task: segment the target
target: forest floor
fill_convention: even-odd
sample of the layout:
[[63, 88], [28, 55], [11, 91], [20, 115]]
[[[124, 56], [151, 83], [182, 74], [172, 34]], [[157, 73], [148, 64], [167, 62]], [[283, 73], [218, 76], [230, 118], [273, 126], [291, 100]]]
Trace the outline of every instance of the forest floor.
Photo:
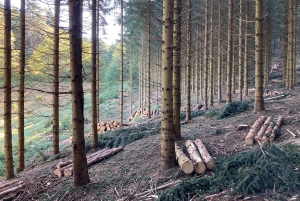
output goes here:
[[[185, 175], [178, 166], [166, 171], [160, 171], [160, 164], [161, 160], [160, 151], [160, 134], [158, 131], [156, 134], [144, 137], [125, 146], [123, 151], [99, 163], [89, 167], [89, 171], [90, 183], [84, 187], [74, 188], [72, 185], [72, 177], [63, 177], [59, 178], [53, 174], [56, 164], [60, 161], [64, 161], [72, 158], [70, 151], [71, 145], [69, 141], [65, 141], [64, 147], [69, 150], [62, 153], [60, 158], [30, 166], [24, 171], [16, 175], [18, 179], [24, 181], [26, 185], [24, 189], [13, 195], [11, 194], [5, 198], [2, 197], [3, 200], [74, 200], [136, 200], [133, 195], [150, 189], [154, 198], [158, 193], [155, 188], [171, 181], [176, 181], [180, 179], [187, 178], [207, 176], [212, 176], [215, 171], [208, 171], [203, 175], [197, 175], [194, 173], [190, 175]], [[238, 124], [246, 124], [250, 126], [262, 115], [271, 116], [275, 119], [282, 114], [284, 118], [284, 122], [281, 128], [280, 136], [277, 137], [274, 143], [279, 144], [291, 142], [300, 144], [300, 135], [296, 133], [300, 123], [300, 88], [298, 85], [294, 90], [288, 91], [282, 87], [282, 83], [274, 83], [267, 86], [268, 91], [275, 91], [288, 95], [282, 99], [265, 101], [265, 111], [260, 113], [253, 113], [253, 109], [248, 110], [227, 118], [221, 119], [217, 119], [215, 116], [211, 117], [208, 112], [225, 107], [225, 103], [214, 103], [213, 107], [207, 111], [207, 115], [195, 117], [187, 123], [182, 125], [182, 132], [183, 140], [177, 143], [182, 143], [189, 139], [199, 138], [205, 145], [217, 164], [222, 157], [227, 157], [235, 155], [238, 153], [257, 148], [257, 143], [251, 146], [245, 145], [245, 138], [250, 129], [237, 131]], [[228, 193], [222, 194], [210, 200], [245, 200], [268, 201], [275, 200], [269, 196], [274, 192], [272, 190], [253, 195], [245, 195], [237, 197]], [[145, 120], [131, 123], [128, 127], [135, 127], [143, 132], [141, 128], [145, 122], [151, 121], [155, 125], [159, 124], [160, 118], [154, 118], [151, 120]], [[199, 190], [199, 194], [191, 195], [190, 200], [202, 200], [204, 195]], [[251, 92], [245, 100], [254, 100], [254, 93]], [[287, 129], [298, 135], [295, 139], [287, 130]], [[112, 112], [118, 114], [118, 106]], [[238, 94], [236, 94], [232, 97], [237, 100]], [[92, 149], [87, 153], [91, 153], [97, 151]], [[128, 107], [124, 112], [129, 112]], [[117, 115], [113, 119], [119, 119]]]

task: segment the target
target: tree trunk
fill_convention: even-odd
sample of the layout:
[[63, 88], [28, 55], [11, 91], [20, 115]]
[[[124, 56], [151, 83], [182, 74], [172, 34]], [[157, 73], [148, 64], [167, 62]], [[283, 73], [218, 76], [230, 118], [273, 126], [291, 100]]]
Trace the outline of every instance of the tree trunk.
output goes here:
[[151, 101], [150, 103], [151, 97], [151, 28], [151, 12], [151, 0], [148, 0], [148, 40], [147, 57], [147, 92], [147, 105], [148, 115], [147, 113], [149, 120], [151, 117]]
[[123, 124], [123, 108], [124, 104], [123, 93], [123, 84], [124, 80], [123, 73], [124, 75], [123, 68], [123, 58], [124, 54], [123, 45], [123, 0], [121, 0], [121, 17], [120, 15], [121, 21], [121, 42], [120, 40], [121, 46], [121, 54], [120, 73], [120, 121], [121, 127]]
[[214, 82], [214, 76], [213, 59], [213, 23], [214, 19], [213, 14], [214, 4], [214, 0], [211, 0], [210, 17], [210, 29], [209, 33], [210, 37], [209, 48], [209, 104], [211, 108], [213, 105], [213, 100]]
[[175, 166], [175, 138], [174, 134], [173, 111], [172, 85], [172, 70], [173, 66], [172, 49], [173, 42], [172, 38], [173, 30], [173, 10], [174, 0], [163, 0], [163, 17], [162, 40], [162, 116], [161, 139], [161, 147], [162, 165], [162, 169], [167, 169]]
[[96, 19], [97, 5], [96, 0], [92, 0], [92, 67], [91, 71], [92, 75], [91, 86], [91, 105], [92, 109], [91, 122], [92, 131], [91, 129], [92, 139], [92, 147], [97, 149], [98, 145], [98, 141], [97, 124], [97, 97], [97, 70], [96, 72], [97, 66], [96, 68], [97, 60], [97, 51], [96, 47], [97, 47], [96, 27]]
[[227, 104], [228, 104], [232, 102], [232, 79], [235, 79], [233, 78], [232, 77], [232, 40], [232, 35], [233, 17], [233, 0], [229, 0], [228, 5], [229, 5], [228, 18], [228, 44], [227, 61], [227, 102], [226, 100]]
[[24, 153], [25, 152], [24, 145], [24, 88], [25, 68], [25, 0], [21, 0], [20, 15], [20, 57], [19, 78], [19, 86], [18, 117], [18, 172], [23, 171], [24, 169], [25, 164]]
[[174, 108], [173, 118], [175, 135], [175, 139], [178, 140], [182, 138], [181, 135], [180, 113], [181, 103], [181, 88], [180, 90], [181, 75], [180, 71], [181, 67], [181, 59], [180, 55], [181, 51], [181, 11], [182, 9], [181, 0], [175, 0], [174, 3], [174, 24], [173, 39], [174, 43], [173, 54], [174, 58], [173, 59], [174, 68], [173, 69], [173, 110]]
[[204, 99], [204, 109], [207, 110], [208, 108], [208, 58], [208, 36], [209, 38], [208, 31], [208, 0], [206, 0], [205, 15], [205, 26], [204, 35], [205, 33], [204, 42], [204, 71], [203, 69], [204, 75], [202, 76], [204, 79], [204, 95], [203, 93]]
[[239, 21], [239, 53], [238, 63], [239, 73], [239, 101], [242, 101], [242, 97], [243, 93], [242, 88], [243, 90], [243, 76], [242, 59], [242, 37], [243, 37], [242, 33], [243, 23], [242, 19], [243, 13], [243, 4], [242, 0], [240, 0], [240, 4]]
[[5, 162], [5, 174], [7, 179], [15, 177], [14, 176], [13, 162], [12, 147], [12, 131], [11, 122], [12, 118], [11, 107], [11, 4], [10, 0], [5, 0], [4, 3], [4, 58], [4, 113], [4, 140]]
[[207, 169], [211, 169], [210, 170], [214, 168], [215, 164], [213, 159], [210, 155], [208, 151], [202, 142], [198, 139], [197, 138], [194, 142], [197, 147], [202, 158], [206, 165]]
[[254, 141], [254, 138], [261, 126], [266, 119], [266, 117], [264, 116], [260, 116], [258, 120], [257, 119], [251, 128], [245, 139], [245, 143], [248, 145], [252, 145]]
[[218, 8], [218, 44], [217, 59], [218, 79], [218, 102], [221, 103], [222, 99], [222, 90], [221, 75], [222, 71], [221, 70], [221, 1], [219, 1]]
[[185, 143], [188, 152], [194, 164], [194, 168], [195, 172], [199, 174], [203, 174], [206, 170], [206, 167], [204, 162], [203, 161], [197, 148], [191, 140], [187, 140]]
[[82, 69], [82, 4], [82, 0], [69, 0], [69, 25], [70, 47], [70, 57], [71, 79], [72, 101], [72, 120], [73, 134], [72, 138], [73, 158], [73, 165], [74, 169], [73, 180], [75, 187], [83, 185], [86, 185], [89, 181], [86, 159], [85, 147], [84, 130], [84, 94], [83, 90]]
[[193, 172], [194, 168], [194, 166], [192, 162], [190, 160], [176, 144], [175, 146], [176, 158], [181, 169], [185, 174], [189, 174]]
[[132, 114], [133, 106], [133, 76], [132, 61], [132, 40], [133, 40], [131, 37], [130, 41], [131, 39], [130, 44], [130, 114]]
[[248, 24], [249, 6], [249, 0], [246, 0], [245, 17], [245, 34], [244, 51], [244, 83], [243, 87], [244, 89], [244, 96], [248, 96]]
[[263, 34], [262, 29], [263, 15], [262, 8], [263, 4], [263, 0], [256, 0], [256, 4], [255, 23], [255, 79], [255, 96], [254, 111], [257, 112], [264, 111], [265, 109], [264, 105], [263, 90]]
[[191, 119], [191, 67], [192, 69], [191, 62], [191, 0], [188, 0], [187, 3], [188, 10], [187, 29], [187, 60], [186, 79], [187, 79], [186, 86], [186, 121], [192, 120]]
[[288, 36], [287, 55], [287, 84], [286, 82], [287, 89], [292, 89], [294, 88], [293, 77], [293, 39], [293, 8], [294, 10], [293, 4], [294, 0], [289, 0], [288, 19]]

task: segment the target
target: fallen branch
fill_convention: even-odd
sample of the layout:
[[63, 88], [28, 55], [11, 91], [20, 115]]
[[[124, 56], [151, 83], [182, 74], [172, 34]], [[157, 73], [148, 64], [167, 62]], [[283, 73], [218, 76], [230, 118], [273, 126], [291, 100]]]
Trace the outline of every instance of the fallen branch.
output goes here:
[[[161, 190], [173, 185], [175, 186], [176, 185], [180, 182], [182, 181], [180, 180], [176, 180], [178, 181], [173, 181], [162, 185], [154, 189], [157, 191], [157, 190]], [[138, 194], [135, 194], [134, 197], [141, 197], [148, 194], [148, 193], [152, 193], [152, 192], [154, 193], [152, 189], [148, 190]]]
[[211, 200], [215, 197], [217, 197], [221, 195], [225, 195], [227, 192], [226, 191], [222, 191], [221, 193], [214, 194], [207, 196], [204, 198], [203, 197], [204, 200], [209, 199]]
[[20, 189], [26, 186], [25, 185], [24, 183], [23, 183], [19, 185], [8, 189], [1, 192], [0, 191], [0, 196], [2, 196], [6, 195], [10, 193], [12, 193], [19, 190]]
[[294, 136], [292, 137], [297, 137], [297, 135], [293, 133], [293, 132], [288, 129], [285, 129], [292, 135]]

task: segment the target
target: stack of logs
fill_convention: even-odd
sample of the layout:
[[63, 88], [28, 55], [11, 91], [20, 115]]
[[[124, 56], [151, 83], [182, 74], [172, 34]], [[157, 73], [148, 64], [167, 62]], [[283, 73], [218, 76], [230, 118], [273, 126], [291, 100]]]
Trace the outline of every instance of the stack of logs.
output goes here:
[[204, 145], [199, 139], [194, 140], [194, 142], [190, 140], [185, 141], [185, 145], [190, 156], [190, 158], [185, 155], [183, 151], [179, 146], [175, 145], [176, 159], [181, 169], [185, 174], [189, 174], [193, 172], [194, 171], [199, 174], [203, 174], [208, 168], [210, 170], [214, 168], [215, 164], [213, 159]]
[[[148, 112], [147, 108], [142, 108], [144, 109], [141, 109], [134, 111], [131, 115], [128, 120], [130, 121], [134, 119], [139, 116], [139, 117], [144, 118], [148, 117]], [[152, 117], [154, 115], [160, 114], [160, 111], [156, 110], [152, 110], [151, 113]]]
[[[24, 182], [17, 179], [8, 181], [0, 182], [0, 197], [7, 195], [7, 194], [15, 192], [25, 187], [25, 183]], [[8, 198], [7, 200], [9, 200]]]
[[[94, 164], [98, 163], [111, 156], [114, 155], [123, 150], [122, 146], [118, 148], [114, 148], [110, 149], [106, 148], [94, 153], [87, 156], [87, 165], [88, 167]], [[72, 160], [68, 160], [70, 161], [64, 161], [59, 162], [56, 166], [57, 169], [53, 173], [59, 177], [66, 176], [64, 177], [72, 176], [73, 174], [73, 165]]]
[[259, 143], [259, 144], [263, 144], [266, 142], [270, 141], [270, 142], [274, 141], [274, 140], [279, 129], [283, 121], [283, 116], [279, 116], [276, 122], [272, 121], [272, 117], [270, 117], [260, 116], [259, 119], [257, 119], [251, 128], [248, 134], [245, 139], [245, 143], [248, 145], [252, 145], [254, 142], [255, 141]]
[[98, 135], [99, 134], [106, 132], [115, 130], [117, 128], [121, 127], [121, 126], [120, 122], [116, 121], [117, 120], [113, 120], [109, 122], [102, 121], [102, 122], [97, 124]]

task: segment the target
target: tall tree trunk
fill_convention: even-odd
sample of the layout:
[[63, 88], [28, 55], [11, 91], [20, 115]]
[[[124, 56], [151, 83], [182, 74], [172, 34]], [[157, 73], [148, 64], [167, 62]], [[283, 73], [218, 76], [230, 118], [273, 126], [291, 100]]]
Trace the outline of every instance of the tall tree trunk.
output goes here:
[[255, 24], [255, 79], [255, 97], [254, 110], [255, 112], [259, 112], [265, 110], [264, 106], [263, 91], [263, 33], [262, 29], [263, 17], [262, 7], [263, 9], [263, 0], [256, 0]]
[[213, 14], [214, 4], [214, 0], [211, 0], [210, 17], [210, 29], [209, 33], [210, 37], [209, 48], [209, 91], [209, 104], [212, 108], [213, 104], [213, 100], [214, 82], [214, 76], [213, 59], [213, 23], [214, 19]]
[[150, 19], [151, 12], [150, 14], [151, 8], [151, 0], [148, 0], [148, 41], [147, 58], [147, 71], [148, 69], [147, 76], [148, 76], [147, 79], [147, 102], [148, 118], [151, 118], [151, 101], [150, 103], [151, 95], [151, 85], [150, 87], [151, 81], [151, 76], [150, 72], [151, 68], [151, 28], [150, 30], [151, 24], [151, 17]]
[[96, 68], [97, 60], [97, 46], [96, 27], [97, 5], [96, 0], [92, 0], [92, 66], [91, 73], [92, 71], [91, 90], [91, 97], [92, 117], [91, 116], [92, 124], [91, 126], [92, 128], [91, 135], [92, 133], [92, 147], [97, 149], [98, 145], [98, 141], [97, 122], [97, 73]]
[[24, 88], [25, 68], [25, 0], [21, 0], [20, 15], [20, 56], [19, 77], [19, 87], [18, 114], [18, 172], [23, 171], [24, 169], [25, 164], [24, 153], [25, 152], [24, 145]]
[[180, 85], [181, 79], [180, 75], [181, 63], [181, 15], [182, 7], [181, 0], [175, 0], [174, 3], [174, 24], [173, 39], [174, 43], [173, 56], [174, 54], [173, 62], [174, 66], [173, 71], [173, 111], [174, 109], [173, 117], [175, 133], [175, 139], [178, 140], [182, 138], [181, 135], [180, 113], [181, 103], [181, 92]]
[[228, 18], [228, 43], [227, 62], [227, 102], [226, 100], [227, 104], [228, 104], [232, 102], [232, 79], [234, 79], [234, 77], [232, 77], [232, 48], [233, 50], [232, 44], [233, 46], [232, 39], [232, 35], [233, 17], [233, 0], [229, 0], [228, 5], [229, 5]]
[[123, 58], [124, 54], [123, 49], [123, 0], [121, 0], [121, 43], [121, 50], [120, 56], [121, 54], [120, 73], [120, 124], [122, 127], [123, 123], [123, 108], [124, 104], [123, 95], [123, 83], [124, 79], [123, 74]]
[[287, 55], [287, 76], [287, 89], [292, 89], [294, 88], [293, 77], [293, 39], [293, 14], [294, 4], [293, 6], [294, 0], [289, 0], [288, 19], [288, 36]]
[[191, 64], [191, 0], [187, 0], [188, 13], [187, 26], [187, 60], [186, 79], [187, 79], [186, 86], [186, 119], [187, 121], [191, 120], [191, 67], [192, 69]]
[[84, 127], [84, 94], [83, 90], [82, 69], [82, 4], [82, 0], [68, 0], [69, 8], [69, 25], [70, 47], [70, 59], [71, 79], [72, 101], [72, 120], [73, 134], [72, 138], [73, 158], [73, 180], [75, 188], [76, 186], [86, 185], [89, 181], [85, 148]]
[[133, 81], [132, 77], [133, 79], [132, 75], [133, 71], [132, 66], [132, 38], [129, 40], [131, 40], [130, 43], [130, 114], [132, 114], [133, 110], [132, 105], [133, 107], [132, 103], [133, 105]]
[[244, 81], [243, 79], [244, 83], [243, 85], [244, 91], [244, 96], [248, 96], [248, 31], [249, 25], [248, 27], [249, 9], [249, 0], [246, 0], [245, 17], [245, 33], [244, 50]]
[[11, 107], [11, 4], [10, 0], [5, 0], [4, 3], [4, 58], [4, 95], [4, 136], [5, 164], [5, 169], [6, 177], [7, 179], [15, 177], [14, 176], [13, 162], [12, 149], [12, 133], [11, 122], [12, 118]]
[[243, 20], [242, 21], [243, 13], [243, 2], [244, 1], [240, 0], [240, 4], [239, 21], [239, 59], [238, 57], [239, 63], [238, 61], [239, 67], [239, 101], [242, 101], [242, 97], [243, 93], [242, 94], [243, 84], [243, 75], [242, 58], [242, 40], [243, 34], [242, 36]]
[[100, 120], [100, 99], [99, 101], [100, 93], [100, 50], [99, 31], [100, 6], [100, 2], [98, 1], [97, 2], [96, 22], [96, 73], [97, 76], [96, 81], [97, 79], [96, 88], [96, 96], [97, 114], [97, 122], [101, 121]]
[[173, 64], [172, 51], [173, 39], [172, 41], [173, 27], [173, 12], [174, 0], [163, 0], [163, 13], [162, 44], [162, 118], [161, 139], [161, 143], [162, 169], [167, 169], [175, 166], [175, 137], [174, 132], [173, 113], [172, 82], [172, 70]]
[[199, 73], [199, 67], [200, 69], [199, 60], [199, 54], [200, 50], [199, 46], [200, 48], [199, 42], [200, 44], [199, 35], [199, 18], [197, 18], [196, 29], [196, 39], [195, 44], [196, 42], [196, 48], [195, 52], [196, 56], [195, 61], [195, 67], [196, 69], [195, 74], [196, 84], [195, 82], [196, 94], [196, 103], [199, 104], [199, 78], [200, 80]]
[[217, 61], [218, 79], [218, 102], [220, 103], [222, 100], [222, 93], [221, 88], [222, 90], [221, 76], [222, 72], [221, 71], [221, 0], [219, 0], [218, 7], [218, 42]]
[[204, 75], [202, 76], [204, 79], [204, 109], [207, 110], [208, 108], [208, 58], [208, 36], [209, 38], [208, 31], [208, 0], [206, 0], [205, 15], [205, 26], [204, 49]]

